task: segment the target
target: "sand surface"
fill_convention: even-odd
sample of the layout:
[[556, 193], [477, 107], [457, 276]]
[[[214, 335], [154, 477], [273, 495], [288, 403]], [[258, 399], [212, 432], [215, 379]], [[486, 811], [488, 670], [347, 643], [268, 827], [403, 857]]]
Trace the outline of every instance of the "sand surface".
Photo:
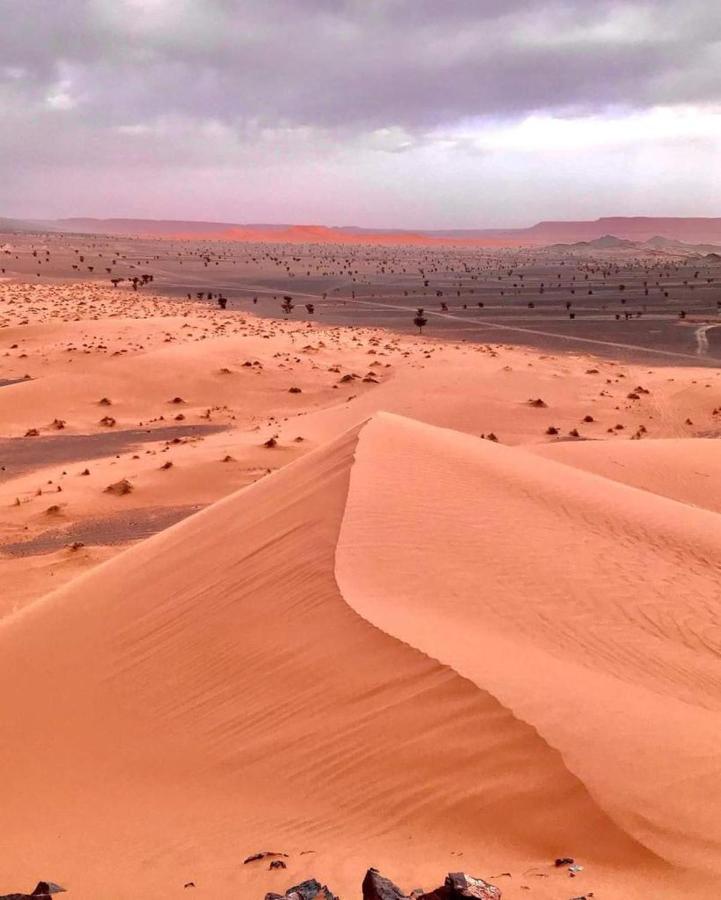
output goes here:
[[[306, 324], [307, 320], [347, 326], [381, 326], [400, 333], [415, 333], [416, 310], [423, 308], [428, 336], [479, 344], [505, 342], [550, 351], [579, 352], [627, 362], [645, 361], [666, 365], [721, 366], [721, 300], [718, 287], [721, 276], [721, 255], [707, 252], [714, 245], [668, 244], [657, 246], [556, 245], [512, 250], [474, 247], [433, 239], [431, 244], [377, 243], [377, 234], [364, 241], [349, 233], [349, 242], [325, 243], [313, 229], [296, 229], [297, 242], [289, 243], [292, 235], [280, 228], [269, 243], [259, 235], [234, 240], [215, 232], [205, 236], [189, 231], [184, 239], [159, 234], [134, 237], [128, 234], [14, 234], [0, 250], [0, 282], [47, 288], [56, 283], [91, 282], [99, 289], [119, 285], [118, 293], [128, 293], [137, 301], [153, 292], [217, 308], [219, 296], [233, 310]], [[96, 305], [88, 293], [80, 319], [91, 317]], [[285, 296], [291, 298], [290, 307], [281, 312]]]
[[[63, 883], [80, 900], [166, 896], [224, 896], [259, 897], [314, 875], [345, 898], [357, 897], [363, 872], [373, 864], [406, 887], [435, 887], [446, 871], [462, 869], [495, 882], [512, 898], [713, 898], [721, 877], [721, 675], [718, 602], [721, 579], [721, 382], [718, 370], [620, 364], [584, 356], [396, 335], [379, 329], [269, 320], [188, 302], [81, 284], [0, 285], [0, 578], [0, 644], [3, 891], [32, 886], [41, 876]], [[288, 852], [284, 872], [242, 861], [258, 849]], [[556, 856], [574, 856], [585, 868], [574, 880], [551, 864]]]

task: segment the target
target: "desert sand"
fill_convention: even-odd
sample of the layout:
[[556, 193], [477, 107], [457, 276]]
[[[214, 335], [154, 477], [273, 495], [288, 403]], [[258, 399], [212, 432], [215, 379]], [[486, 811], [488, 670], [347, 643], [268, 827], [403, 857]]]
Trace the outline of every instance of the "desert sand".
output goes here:
[[[79, 900], [194, 896], [259, 898], [314, 875], [348, 900], [371, 864], [405, 887], [435, 887], [446, 871], [466, 870], [501, 887], [504, 898], [716, 898], [721, 877], [721, 634], [718, 605], [721, 579], [721, 374], [717, 369], [622, 363], [590, 356], [397, 334], [378, 328], [277, 320], [124, 289], [66, 282], [0, 284], [0, 577], [0, 664], [3, 863], [0, 893], [52, 878]], [[242, 860], [260, 849], [287, 853], [285, 870]], [[553, 860], [570, 856], [584, 867], [574, 878]]]
[[183, 239], [173, 235], [10, 233], [0, 247], [0, 281], [43, 287], [84, 281], [106, 289], [114, 284], [144, 295], [149, 292], [269, 318], [350, 326], [383, 327], [399, 333], [416, 333], [415, 318], [420, 307], [427, 322], [426, 332], [449, 341], [511, 343], [548, 351], [592, 354], [617, 361], [721, 367], [721, 300], [718, 287], [721, 274], [721, 245], [691, 244], [659, 236], [646, 243], [627, 241], [608, 234], [595, 241], [511, 250], [476, 246], [439, 239], [428, 244], [400, 240], [398, 233], [388, 233], [386, 243], [376, 243], [376, 236], [344, 231], [345, 243], [323, 241], [312, 229], [295, 228], [296, 240], [282, 226], [263, 232], [227, 236], [195, 234], [187, 223], [189, 230]]

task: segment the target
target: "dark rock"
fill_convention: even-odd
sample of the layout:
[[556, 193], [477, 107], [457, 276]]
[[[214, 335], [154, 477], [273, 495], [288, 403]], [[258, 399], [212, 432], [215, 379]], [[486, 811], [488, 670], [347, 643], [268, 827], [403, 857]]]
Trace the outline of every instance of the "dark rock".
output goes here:
[[363, 900], [408, 900], [408, 896], [392, 882], [388, 879], [380, 874], [378, 870], [374, 868], [369, 868], [365, 876], [362, 885], [362, 894]]
[[461, 898], [474, 898], [474, 900], [501, 900], [501, 889], [481, 879], [470, 876], [463, 873], [450, 873], [446, 879], [446, 886], [450, 888], [452, 900], [461, 900]]
[[339, 900], [326, 886], [322, 885], [315, 879], [309, 879], [289, 889], [286, 893], [286, 900]]
[[51, 882], [39, 881], [31, 896], [39, 896], [65, 892], [66, 889], [55, 883]]
[[446, 878], [444, 885], [429, 893], [420, 895], [416, 900], [501, 900], [502, 894], [499, 888], [481, 879], [475, 878], [464, 873], [450, 873]]
[[48, 894], [42, 894], [36, 895], [13, 893], [14, 894], [0, 895], [0, 900], [33, 900], [33, 898], [43, 900], [47, 900], [51, 896]]
[[573, 865], [575, 861], [573, 858], [568, 857], [556, 858], [554, 865], [559, 868], [568, 865]]
[[287, 868], [286, 864], [283, 860], [279, 859], [275, 859], [270, 862], [269, 870], [273, 870], [278, 869], [283, 869]]
[[261, 851], [251, 855], [244, 859], [244, 864], [246, 864], [257, 861], [270, 858], [287, 858], [288, 854], [282, 852], [266, 851]]
[[16, 893], [0, 896], [0, 900], [50, 900], [51, 896], [58, 893], [65, 892], [66, 889], [55, 883], [51, 882], [40, 881], [31, 894], [20, 893]]

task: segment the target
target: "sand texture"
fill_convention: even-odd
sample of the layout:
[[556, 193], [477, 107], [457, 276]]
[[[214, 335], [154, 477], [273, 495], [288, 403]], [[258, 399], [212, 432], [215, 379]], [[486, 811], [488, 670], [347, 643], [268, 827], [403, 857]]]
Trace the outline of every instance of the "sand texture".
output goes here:
[[[435, 888], [447, 871], [466, 871], [498, 885], [506, 898], [634, 900], [718, 897], [721, 869], [721, 456], [716, 434], [721, 396], [718, 370], [626, 364], [501, 345], [444, 342], [368, 328], [279, 321], [78, 283], [51, 287], [0, 286], [3, 316], [0, 401], [0, 577], [0, 732], [2, 893], [49, 878], [67, 887], [70, 900], [235, 896], [255, 900], [314, 875], [345, 899], [358, 898], [364, 870], [373, 865], [405, 887]], [[261, 849], [288, 853], [286, 870], [242, 861]], [[575, 878], [552, 862], [570, 856], [584, 867]]]

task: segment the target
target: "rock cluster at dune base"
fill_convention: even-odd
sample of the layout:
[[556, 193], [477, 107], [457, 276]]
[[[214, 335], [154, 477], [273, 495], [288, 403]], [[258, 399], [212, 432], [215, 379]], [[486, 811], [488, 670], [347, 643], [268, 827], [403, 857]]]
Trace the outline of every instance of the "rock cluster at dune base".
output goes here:
[[[420, 889], [414, 889], [410, 894], [406, 894], [391, 881], [374, 868], [369, 868], [365, 876], [362, 885], [362, 900], [501, 900], [501, 890], [483, 880], [461, 873], [451, 873], [447, 875], [444, 885], [427, 893]], [[284, 895], [269, 891], [265, 896], [265, 900], [341, 900], [328, 888], [312, 877], [288, 889]], [[15, 893], [0, 896], [0, 900], [48, 900], [54, 894], [65, 892], [64, 888], [54, 883], [40, 881], [31, 894]], [[186, 887], [194, 886], [191, 881]], [[258, 854], [257, 858], [266, 854]]]
[[448, 873], [443, 885], [427, 893], [420, 889], [414, 889], [409, 895], [405, 895], [399, 888], [375, 869], [371, 868], [367, 872], [363, 882], [363, 900], [413, 900], [470, 900], [501, 900], [501, 892], [499, 888], [479, 878], [475, 878], [464, 873]]
[[[406, 895], [400, 888], [374, 868], [370, 868], [365, 875], [362, 885], [362, 900], [501, 900], [502, 895], [500, 889], [482, 879], [472, 877], [464, 873], [452, 873], [448, 874], [443, 885], [427, 893], [418, 887]], [[288, 889], [285, 894], [270, 892], [266, 894], [265, 900], [340, 900], [330, 890], [315, 879], [310, 879]]]

